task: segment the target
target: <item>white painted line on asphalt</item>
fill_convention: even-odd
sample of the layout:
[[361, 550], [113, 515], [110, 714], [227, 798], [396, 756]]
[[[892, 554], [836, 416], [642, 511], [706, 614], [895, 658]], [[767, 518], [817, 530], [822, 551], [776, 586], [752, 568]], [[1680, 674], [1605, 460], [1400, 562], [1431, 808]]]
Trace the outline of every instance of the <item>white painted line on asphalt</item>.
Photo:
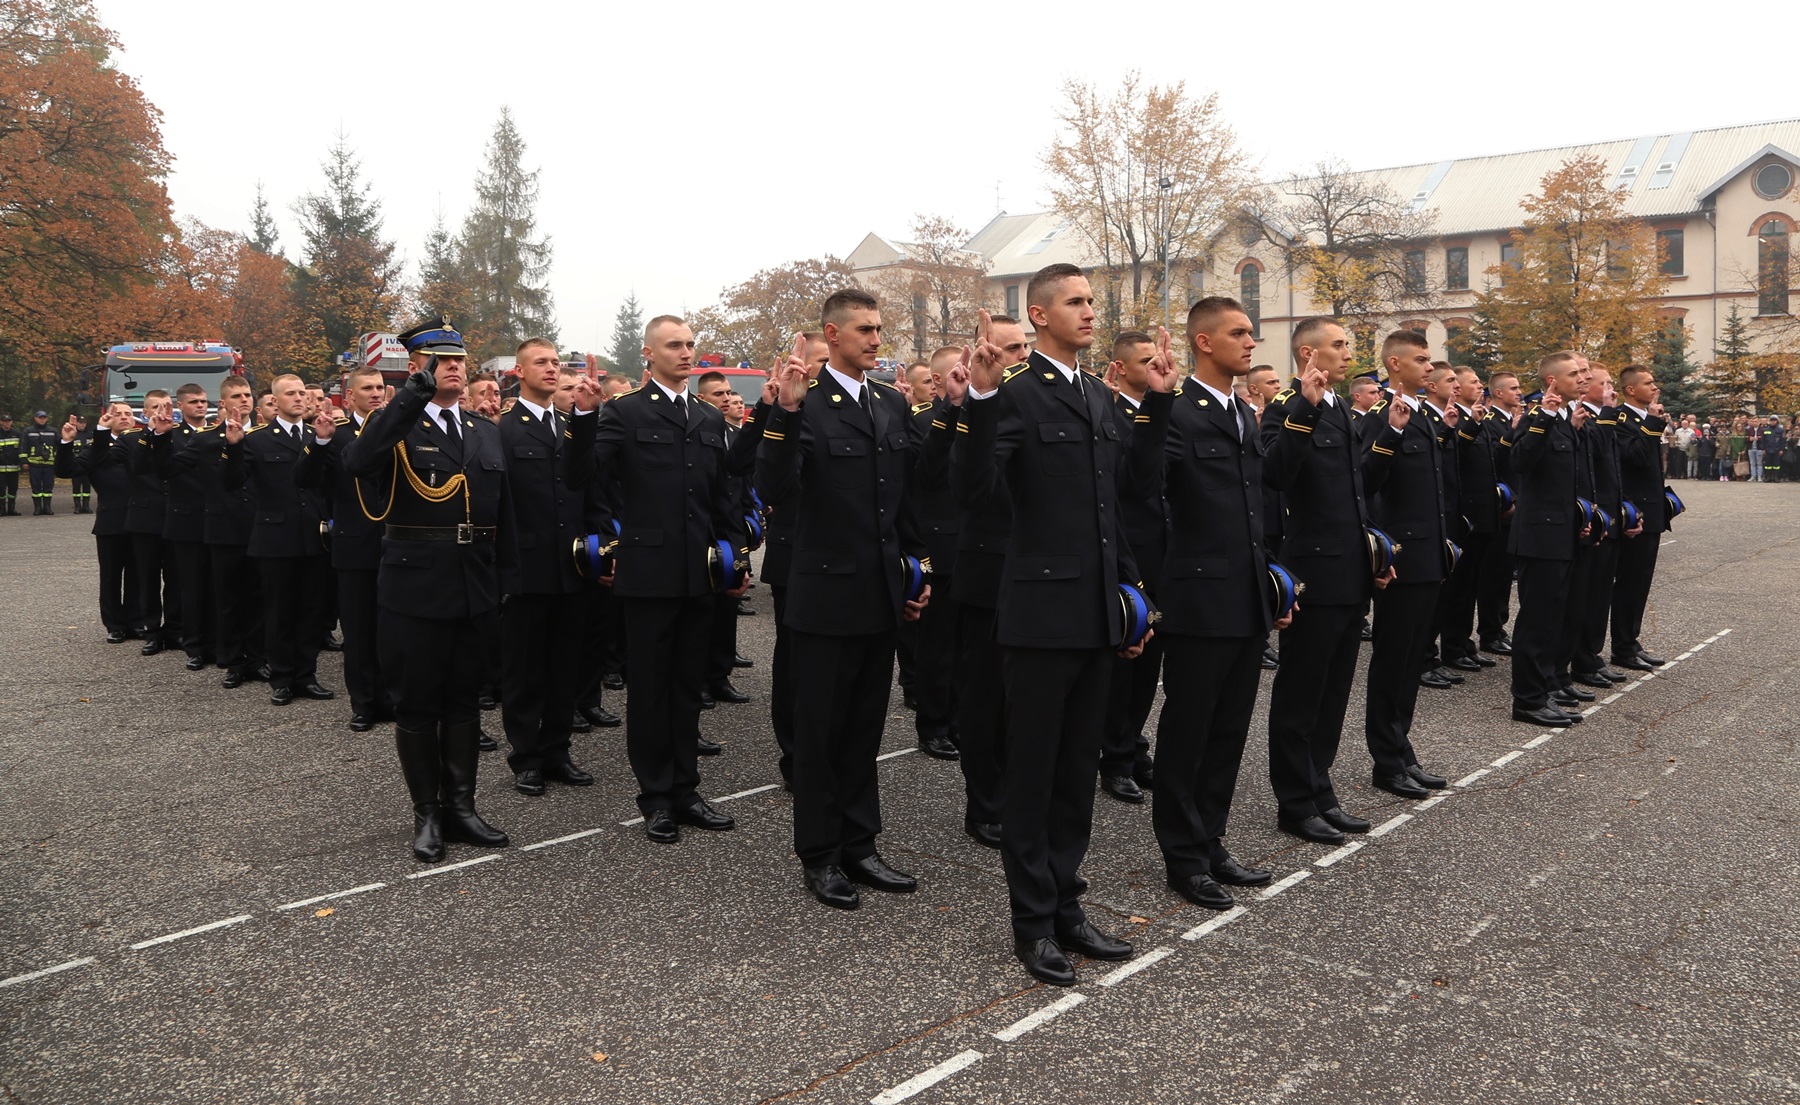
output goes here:
[[1581, 716], [1585, 717], [1590, 716], [1602, 709], [1605, 704], [1597, 703], [1581, 711]]
[[1521, 746], [1526, 749], [1534, 749], [1546, 743], [1555, 737], [1558, 730], [1549, 730]]
[[1629, 693], [1635, 690], [1641, 683], [1634, 681], [1621, 687], [1618, 694], [1622, 694]]
[[383, 882], [376, 882], [341, 891], [333, 892], [298, 901], [292, 902], [275, 907], [275, 911], [286, 911], [296, 909], [326, 901], [373, 891], [385, 888], [387, 884]]
[[1172, 946], [1163, 946], [1146, 953], [1126, 965], [1122, 966], [1097, 981], [1099, 986], [1110, 988], [1173, 954], [1176, 949]]
[[130, 950], [140, 950], [192, 936], [242, 923], [251, 919], [251, 915], [240, 915], [234, 917], [184, 930], [130, 945]]
[[967, 1050], [950, 1059], [924, 1071], [910, 1079], [886, 1090], [870, 1100], [870, 1105], [892, 1105], [912, 1097], [968, 1067], [983, 1058], [983, 1053], [972, 1050]]
[[772, 783], [712, 799], [716, 803], [720, 803], [740, 799], [776, 789], [780, 785]]
[[892, 759], [918, 751], [917, 747], [909, 747], [889, 753], [879, 755], [874, 759], [878, 762]]
[[1657, 673], [1653, 672], [1644, 674], [1637, 685], [1641, 685], [1643, 683], [1654, 679], [1657, 677]]
[[1384, 836], [1413, 819], [1413, 814], [1402, 813], [1372, 829], [1368, 835], [1373, 838]]
[[643, 824], [646, 819], [641, 816], [619, 822], [620, 826], [627, 827]]
[[1516, 749], [1498, 758], [1491, 763], [1489, 767], [1496, 768], [1502, 767], [1515, 760], [1521, 757], [1524, 753], [1522, 749]]
[[1460, 788], [1465, 788], [1491, 772], [1492, 768], [1481, 768], [1454, 782], [1453, 786]]
[[95, 957], [90, 956], [69, 961], [46, 968], [0, 980], [0, 988], [30, 981], [87, 965], [95, 962]]
[[1623, 697], [1623, 691], [1616, 691], [1601, 700], [1601, 704], [1610, 704], [1618, 700]]
[[1071, 993], [1056, 1001], [1024, 1017], [1003, 1029], [992, 1033], [993, 1037], [1003, 1042], [1013, 1042], [1027, 1033], [1047, 1023], [1062, 1013], [1079, 1005], [1087, 1000], [1085, 996], [1079, 993]]
[[519, 851], [523, 852], [535, 850], [588, 837], [602, 832], [604, 828], [594, 828], [526, 845], [520, 846]]
[[1672, 662], [1678, 662], [1683, 661], [1693, 656], [1695, 650], [1691, 650], [1677, 656]]
[[1715, 635], [1715, 638], [1721, 638], [1733, 632], [1733, 628], [1725, 628]]
[[1188, 941], [1197, 940], [1246, 915], [1248, 911], [1243, 906], [1234, 907], [1213, 917], [1184, 933], [1181, 938]]
[[1438, 794], [1416, 803], [1413, 809], [1416, 811], [1423, 811], [1431, 808], [1441, 803], [1447, 798], [1453, 796], [1452, 794]]
[[410, 880], [420, 879], [437, 875], [447, 872], [466, 868], [476, 865], [497, 860], [503, 857], [497, 853], [478, 857], [467, 860], [410, 873], [404, 877]]
[[1260, 896], [1264, 901], [1277, 896], [1314, 874], [1311, 870], [1302, 869], [1291, 874], [1263, 890]]
[[1666, 547], [1675, 543], [1679, 539], [1665, 539], [1660, 543], [1659, 547]]
[[1322, 868], [1328, 868], [1366, 846], [1366, 842], [1358, 840], [1347, 843], [1314, 861], [1316, 866]]
[[1495, 914], [1488, 914], [1475, 923], [1466, 931], [1464, 936], [1456, 941], [1457, 946], [1466, 946], [1490, 927], [1499, 917]]

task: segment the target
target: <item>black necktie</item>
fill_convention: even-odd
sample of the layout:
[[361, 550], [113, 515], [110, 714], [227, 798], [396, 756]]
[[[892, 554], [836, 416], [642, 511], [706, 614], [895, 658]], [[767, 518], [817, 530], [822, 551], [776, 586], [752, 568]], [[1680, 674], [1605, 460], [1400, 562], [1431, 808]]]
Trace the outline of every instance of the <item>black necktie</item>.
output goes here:
[[297, 424], [289, 429], [292, 440], [298, 444], [301, 440], [301, 435], [299, 426]]
[[870, 385], [865, 380], [859, 394], [859, 404], [869, 421], [872, 428], [873, 420], [870, 396]]
[[674, 403], [678, 413], [684, 425], [685, 425], [687, 413], [687, 408], [685, 400], [685, 395], [679, 393], [674, 399]]
[[441, 416], [446, 434], [454, 443], [460, 445], [460, 434], [457, 424], [456, 414], [450, 409], [441, 410]]

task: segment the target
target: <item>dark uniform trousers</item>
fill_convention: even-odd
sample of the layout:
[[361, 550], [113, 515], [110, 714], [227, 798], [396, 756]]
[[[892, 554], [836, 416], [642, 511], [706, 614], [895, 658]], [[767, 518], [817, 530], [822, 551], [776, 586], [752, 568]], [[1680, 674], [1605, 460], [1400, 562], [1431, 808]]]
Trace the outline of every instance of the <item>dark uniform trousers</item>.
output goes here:
[[[627, 753], [640, 787], [639, 808], [646, 815], [656, 808], [685, 809], [698, 801], [697, 735], [704, 662], [711, 630], [712, 594], [674, 598], [621, 597], [619, 601], [626, 630], [626, 656], [638, 660], [627, 699]], [[673, 660], [666, 671], [644, 670], [651, 657]]]
[[1145, 729], [1161, 677], [1165, 658], [1165, 643], [1161, 636], [1152, 638], [1137, 659], [1115, 657], [1113, 674], [1110, 683], [1105, 727], [1100, 758], [1099, 774], [1104, 777], [1132, 776], [1141, 774], [1152, 766]]
[[1509, 620], [1515, 562], [1509, 551], [1510, 520], [1502, 520], [1499, 531], [1492, 536], [1481, 553], [1478, 567], [1476, 620], [1478, 641], [1492, 642], [1504, 634]]
[[1258, 689], [1261, 659], [1267, 637], [1215, 638], [1168, 634], [1164, 660], [1176, 676], [1167, 682], [1157, 735], [1157, 775], [1152, 820], [1169, 876], [1176, 879], [1213, 872], [1213, 865], [1227, 857], [1222, 839]]
[[211, 590], [213, 575], [210, 547], [200, 540], [168, 540], [167, 544], [178, 581], [180, 604], [181, 646], [190, 657], [213, 658], [217, 645], [213, 640], [213, 614], [215, 600]]
[[1495, 535], [1490, 532], [1466, 532], [1461, 539], [1462, 556], [1444, 584], [1441, 604], [1443, 619], [1437, 627], [1442, 658], [1446, 661], [1461, 657], [1472, 658], [1477, 650], [1477, 643], [1471, 636], [1477, 617], [1476, 611], [1484, 567], [1489, 558]]
[[738, 597], [722, 594], [714, 595], [710, 635], [704, 679], [708, 687], [728, 681], [734, 670], [734, 660], [737, 654]]
[[1588, 574], [1586, 600], [1580, 614], [1581, 622], [1576, 637], [1576, 648], [1572, 663], [1572, 671], [1584, 674], [1596, 673], [1605, 665], [1604, 652], [1606, 647], [1607, 629], [1612, 603], [1615, 577], [1620, 550], [1620, 537], [1610, 536], [1587, 552]]
[[503, 722], [510, 747], [507, 763], [514, 773], [568, 762], [576, 693], [576, 649], [572, 646], [579, 632], [577, 621], [583, 605], [581, 594], [514, 594], [507, 595], [500, 610], [501, 684], [504, 696]]
[[399, 730], [436, 734], [441, 726], [475, 723], [479, 715], [478, 688], [482, 678], [482, 659], [494, 642], [480, 631], [478, 620], [467, 617], [450, 619], [420, 618], [383, 606], [378, 609], [376, 639], [380, 670]]
[[[209, 546], [215, 619], [214, 642], [217, 665], [230, 671], [244, 673], [253, 671], [266, 661], [264, 611], [261, 580], [257, 564], [249, 558], [245, 544], [215, 544]], [[346, 676], [350, 666], [346, 658]]]
[[604, 679], [609, 670], [609, 657], [614, 653], [612, 642], [616, 634], [616, 605], [609, 587], [595, 586], [574, 596], [574, 604], [578, 609], [579, 658], [576, 667], [575, 705], [583, 709], [598, 709], [603, 705]]
[[778, 767], [784, 780], [791, 785], [793, 780], [793, 761], [794, 703], [796, 691], [792, 653], [792, 634], [785, 622], [787, 590], [785, 586], [771, 585], [771, 595], [776, 625], [771, 667], [770, 720], [779, 751]]
[[265, 631], [264, 647], [271, 673], [271, 688], [290, 688], [316, 682], [316, 661], [326, 630], [327, 609], [321, 598], [333, 585], [327, 555], [317, 554], [304, 556], [255, 558], [262, 590]]
[[1141, 580], [1117, 511], [1120, 486], [1129, 491], [1136, 481], [1122, 478], [1124, 439], [1104, 384], [1088, 373], [1071, 378], [1049, 359], [1037, 353], [1010, 371], [994, 396], [967, 401], [951, 451], [951, 488], [964, 510], [979, 508], [1003, 483], [1013, 512], [995, 611], [1007, 715], [1001, 847], [1015, 939], [1036, 940], [1078, 926], [1085, 920], [1077, 871], [1090, 840], [1097, 765], [1115, 656], [1112, 646], [1126, 631], [1116, 595], [1119, 582]]
[[179, 645], [181, 636], [179, 575], [171, 554], [171, 546], [157, 533], [130, 533], [131, 557], [137, 577], [138, 608], [141, 618], [138, 631], [147, 641], [159, 637], [168, 645]]
[[1362, 606], [1306, 604], [1287, 629], [1280, 630], [1279, 645], [1282, 662], [1274, 677], [1269, 706], [1270, 780], [1282, 820], [1300, 820], [1340, 805], [1329, 777], [1336, 757], [1360, 648], [1363, 611]]
[[[351, 701], [353, 713], [378, 718], [385, 716], [390, 709], [379, 671], [377, 596], [378, 569], [335, 568], [336, 586], [336, 614], [343, 631], [343, 661], [345, 685]], [[320, 620], [331, 617], [328, 611]]]
[[957, 604], [956, 659], [956, 712], [960, 765], [965, 781], [966, 804], [965, 815], [968, 821], [985, 824], [1001, 824], [1003, 815], [1006, 730], [1002, 651], [994, 640], [995, 609], [965, 602]]
[[1408, 584], [1396, 579], [1374, 596], [1373, 606], [1376, 629], [1369, 666], [1365, 712], [1365, 731], [1368, 748], [1378, 775], [1402, 774], [1407, 765], [1418, 762], [1409, 737], [1418, 695], [1420, 657], [1426, 653], [1433, 630], [1433, 618], [1440, 586], [1437, 582]]
[[1565, 629], [1565, 612], [1574, 606], [1570, 580], [1576, 561], [1520, 556], [1515, 557], [1518, 567], [1518, 590], [1519, 606], [1514, 629], [1515, 652], [1512, 658], [1512, 695], [1517, 705], [1531, 709], [1547, 706], [1549, 696], [1562, 682], [1557, 676], [1556, 642]]
[[140, 580], [134, 564], [131, 534], [96, 534], [95, 538], [100, 580], [99, 607], [103, 624], [109, 631], [127, 633], [136, 631], [142, 624], [140, 609]]
[[957, 741], [954, 662], [956, 654], [956, 636], [959, 619], [958, 604], [953, 596], [953, 576], [948, 573], [939, 575], [934, 572], [931, 578], [931, 599], [917, 623], [917, 648], [912, 689], [916, 700], [915, 729], [921, 739], [939, 737]]
[[826, 635], [790, 630], [790, 645], [795, 671], [803, 673], [810, 692], [794, 696], [794, 792], [815, 796], [815, 800], [794, 805], [795, 849], [803, 867], [842, 865], [874, 855], [875, 839], [881, 830], [876, 761], [890, 696], [896, 637], [893, 631], [853, 636]]
[[1635, 656], [1641, 649], [1642, 621], [1655, 570], [1662, 533], [1653, 531], [1647, 523], [1639, 536], [1621, 539], [1612, 595], [1611, 656], [1619, 658]]

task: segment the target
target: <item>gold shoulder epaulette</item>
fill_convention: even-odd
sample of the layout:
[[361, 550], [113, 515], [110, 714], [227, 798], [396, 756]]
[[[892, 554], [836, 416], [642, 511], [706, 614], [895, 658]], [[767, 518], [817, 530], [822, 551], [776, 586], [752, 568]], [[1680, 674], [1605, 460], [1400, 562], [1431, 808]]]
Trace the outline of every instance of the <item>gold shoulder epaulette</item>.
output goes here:
[[1284, 402], [1293, 396], [1295, 393], [1293, 389], [1283, 389], [1276, 394], [1273, 398], [1273, 402]]
[[935, 405], [931, 402], [922, 402], [912, 405], [911, 410], [913, 414], [918, 414], [930, 409]]
[[340, 417], [335, 420], [335, 425], [341, 426], [351, 424], [351, 419], [347, 417]]
[[1388, 400], [1384, 398], [1379, 400], [1370, 408], [1368, 413], [1372, 414], [1386, 409], [1388, 405]]
[[1533, 403], [1527, 410], [1527, 416], [1536, 415], [1541, 409], [1541, 404]]
[[268, 424], [266, 423], [260, 423], [245, 430], [246, 435], [252, 433], [265, 429]]
[[815, 378], [810, 380], [808, 384], [808, 388], [810, 389], [818, 386], [819, 380]]
[[1026, 362], [1022, 362], [1010, 368], [1003, 371], [1002, 382], [1006, 382], [1022, 374], [1028, 366]]

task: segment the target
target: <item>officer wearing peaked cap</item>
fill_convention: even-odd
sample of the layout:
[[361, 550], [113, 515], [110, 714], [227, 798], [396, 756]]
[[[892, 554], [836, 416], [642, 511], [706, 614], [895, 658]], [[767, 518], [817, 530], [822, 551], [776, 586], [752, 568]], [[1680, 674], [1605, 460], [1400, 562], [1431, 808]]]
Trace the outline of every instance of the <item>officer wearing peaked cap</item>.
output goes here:
[[481, 618], [499, 606], [501, 575], [514, 561], [512, 523], [499, 430], [490, 421], [460, 412], [458, 402], [467, 384], [466, 349], [450, 320], [436, 317], [400, 334], [412, 373], [390, 403], [370, 417], [342, 457], [344, 469], [376, 489], [363, 506], [371, 520], [386, 522], [378, 580], [377, 649], [396, 717], [396, 747], [415, 813], [414, 857], [426, 863], [443, 859], [445, 839], [489, 847], [506, 846], [508, 835], [485, 822], [474, 809], [480, 728], [477, 692], [485, 643], [477, 638]]

